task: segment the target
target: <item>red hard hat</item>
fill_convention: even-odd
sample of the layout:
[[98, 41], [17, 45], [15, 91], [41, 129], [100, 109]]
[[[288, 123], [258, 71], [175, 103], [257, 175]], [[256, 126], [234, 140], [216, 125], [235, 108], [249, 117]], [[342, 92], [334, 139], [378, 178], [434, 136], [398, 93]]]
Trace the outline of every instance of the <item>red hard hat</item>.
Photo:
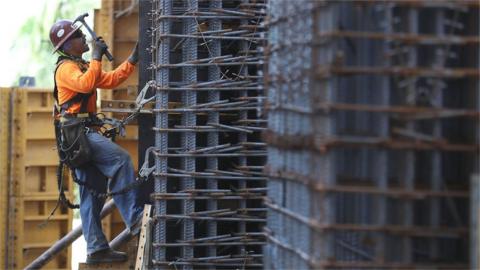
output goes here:
[[52, 52], [55, 52], [67, 41], [69, 37], [75, 33], [81, 26], [82, 25], [73, 25], [71, 20], [59, 20], [51, 27], [50, 32], [50, 42], [51, 40], [53, 47], [54, 45], [54, 51]]

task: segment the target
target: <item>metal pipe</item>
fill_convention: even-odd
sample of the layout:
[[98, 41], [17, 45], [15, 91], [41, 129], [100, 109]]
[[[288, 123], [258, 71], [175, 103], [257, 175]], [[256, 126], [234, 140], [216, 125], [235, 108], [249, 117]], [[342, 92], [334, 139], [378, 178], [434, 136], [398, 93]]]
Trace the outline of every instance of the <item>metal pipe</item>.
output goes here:
[[112, 240], [109, 242], [109, 246], [113, 249], [117, 249], [118, 248], [123, 244], [127, 242], [134, 237], [133, 236], [132, 234], [131, 234], [129, 228], [125, 229]]
[[[25, 269], [39, 269], [44, 266], [59, 253], [63, 250], [69, 246], [78, 238], [82, 235], [82, 228], [83, 227], [79, 226], [75, 228], [49, 248], [39, 256], [35, 260], [25, 267]], [[115, 209], [115, 205], [113, 200], [109, 200], [104, 206], [100, 214], [101, 219], [102, 219], [111, 213]]]

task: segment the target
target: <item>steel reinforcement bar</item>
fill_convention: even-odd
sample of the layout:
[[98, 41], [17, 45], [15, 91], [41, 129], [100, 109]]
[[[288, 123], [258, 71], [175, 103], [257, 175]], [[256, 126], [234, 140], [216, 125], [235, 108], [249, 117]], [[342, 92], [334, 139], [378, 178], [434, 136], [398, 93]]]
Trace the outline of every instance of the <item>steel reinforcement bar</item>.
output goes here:
[[[260, 229], [265, 222], [266, 210], [262, 203], [266, 193], [266, 179], [262, 172], [266, 157], [265, 143], [261, 143], [261, 132], [265, 130], [265, 122], [263, 114], [263, 92], [262, 77], [256, 73], [263, 68], [264, 60], [262, 50], [266, 42], [264, 21], [266, 13], [266, 2], [255, 0], [152, 0], [150, 13], [152, 45], [149, 49], [153, 59], [148, 68], [156, 73], [155, 84], [150, 87], [156, 90], [156, 105], [143, 111], [153, 113], [155, 119], [155, 143], [150, 153], [155, 159], [155, 191], [151, 196], [155, 203], [155, 223], [153, 243], [153, 265], [159, 269], [175, 267], [185, 269], [232, 267], [258, 268], [262, 266], [262, 248], [266, 240]], [[121, 110], [124, 105], [112, 104]]]
[[479, 115], [478, 92], [479, 67], [478, 58], [479, 27], [474, 22], [479, 15], [478, 3], [470, 1], [346, 1], [279, 0], [268, 2], [268, 46], [264, 52], [269, 72], [265, 76], [267, 97], [268, 125], [263, 134], [267, 144], [268, 162], [264, 171], [268, 177], [266, 206], [268, 210], [266, 231], [268, 242], [264, 255], [265, 269], [451, 268], [468, 268], [468, 232], [469, 178], [478, 168], [478, 119]]

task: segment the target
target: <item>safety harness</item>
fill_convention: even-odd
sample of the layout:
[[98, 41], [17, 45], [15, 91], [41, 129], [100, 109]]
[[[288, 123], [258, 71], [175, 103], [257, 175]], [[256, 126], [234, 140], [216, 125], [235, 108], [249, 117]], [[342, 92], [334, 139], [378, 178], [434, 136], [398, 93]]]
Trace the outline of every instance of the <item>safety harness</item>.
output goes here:
[[58, 90], [56, 82], [56, 75], [57, 71], [61, 64], [68, 60], [71, 60], [75, 62], [83, 73], [86, 72], [87, 68], [86, 65], [89, 63], [80, 58], [76, 58], [68, 56], [64, 54], [58, 57], [54, 74], [54, 88], [53, 95], [55, 100], [54, 111], [54, 116], [60, 115], [64, 115], [68, 109], [73, 105], [80, 102], [81, 104], [80, 113], [86, 113], [87, 111], [88, 101], [93, 94], [93, 90], [91, 93], [78, 93], [73, 97], [67, 101], [62, 104], [59, 104], [58, 94]]
[[54, 76], [54, 89], [53, 94], [55, 101], [53, 110], [55, 132], [57, 147], [59, 158], [59, 165], [57, 169], [57, 185], [59, 192], [59, 197], [56, 205], [47, 219], [47, 220], [54, 214], [60, 203], [61, 203], [72, 209], [79, 208], [79, 204], [73, 204], [65, 195], [63, 183], [64, 181], [64, 170], [66, 159], [66, 152], [62, 142], [62, 135], [59, 116], [64, 116], [69, 107], [76, 103], [81, 102], [81, 107], [80, 112], [86, 112], [87, 110], [88, 99], [91, 97], [92, 93], [86, 94], [79, 93], [66, 102], [60, 105], [58, 95], [58, 90], [56, 82], [56, 73], [61, 64], [67, 60], [73, 60], [78, 64], [82, 72], [86, 71], [84, 64], [77, 59], [72, 58], [62, 54], [57, 61]]
[[[87, 183], [79, 180], [75, 173], [75, 169], [90, 165], [88, 161], [78, 166], [73, 166], [71, 160], [72, 152], [77, 152], [81, 150], [74, 149], [76, 143], [81, 140], [90, 127], [94, 126], [102, 128], [101, 134], [106, 137], [114, 140], [117, 134], [124, 136], [125, 132], [124, 126], [138, 116], [143, 106], [155, 97], [145, 98], [148, 88], [153, 85], [154, 81], [149, 81], [140, 92], [136, 100], [137, 108], [134, 112], [122, 120], [118, 120], [113, 118], [107, 118], [102, 114], [96, 114], [88, 113], [87, 109], [88, 101], [94, 92], [88, 94], [78, 93], [73, 97], [62, 104], [59, 104], [58, 94], [58, 90], [56, 82], [56, 73], [60, 65], [67, 60], [72, 60], [78, 64], [82, 72], [86, 72], [88, 63], [79, 58], [74, 58], [62, 53], [57, 62], [56, 68], [54, 74], [54, 88], [53, 95], [55, 100], [55, 104], [53, 109], [54, 123], [58, 155], [59, 155], [59, 165], [57, 171], [57, 184], [59, 192], [59, 197], [56, 205], [49, 216], [41, 226], [44, 226], [54, 213], [61, 203], [71, 209], [79, 208], [79, 205], [73, 203], [66, 197], [63, 185], [64, 181], [64, 172], [65, 168], [70, 169], [71, 175], [74, 182], [85, 187], [92, 195], [101, 198], [105, 198], [126, 193], [138, 187], [148, 180], [148, 176], [153, 170], [153, 168], [148, 168], [148, 163], [144, 164], [139, 172], [139, 175], [135, 181], [118, 191], [102, 193], [98, 191]], [[70, 126], [82, 130], [76, 132], [77, 134], [75, 138], [69, 140], [69, 144], [66, 143], [68, 135], [65, 128]], [[74, 114], [66, 113], [72, 105], [80, 103], [80, 109], [79, 113]], [[145, 160], [148, 160], [150, 149], [146, 154]], [[81, 123], [78, 127], [74, 125]]]

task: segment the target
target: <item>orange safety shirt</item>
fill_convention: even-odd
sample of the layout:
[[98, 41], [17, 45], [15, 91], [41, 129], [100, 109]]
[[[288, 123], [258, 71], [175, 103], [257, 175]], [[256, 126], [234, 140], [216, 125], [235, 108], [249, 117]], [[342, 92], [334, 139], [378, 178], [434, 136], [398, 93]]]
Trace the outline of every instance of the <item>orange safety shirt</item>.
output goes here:
[[[109, 72], [102, 71], [101, 66], [101, 62], [97, 60], [92, 60], [89, 64], [85, 64], [86, 71], [83, 72], [78, 63], [72, 60], [66, 60], [61, 63], [57, 70], [55, 77], [58, 93], [58, 97], [59, 105], [61, 105], [69, 100], [79, 93], [85, 93], [83, 94], [93, 93], [88, 100], [87, 112], [92, 113], [96, 113], [96, 99], [97, 97], [96, 88], [109, 89], [115, 88], [127, 79], [130, 74], [134, 71], [135, 65], [126, 60], [114, 70]], [[69, 113], [79, 113], [80, 111], [81, 103], [79, 102], [70, 106], [66, 112]]]

